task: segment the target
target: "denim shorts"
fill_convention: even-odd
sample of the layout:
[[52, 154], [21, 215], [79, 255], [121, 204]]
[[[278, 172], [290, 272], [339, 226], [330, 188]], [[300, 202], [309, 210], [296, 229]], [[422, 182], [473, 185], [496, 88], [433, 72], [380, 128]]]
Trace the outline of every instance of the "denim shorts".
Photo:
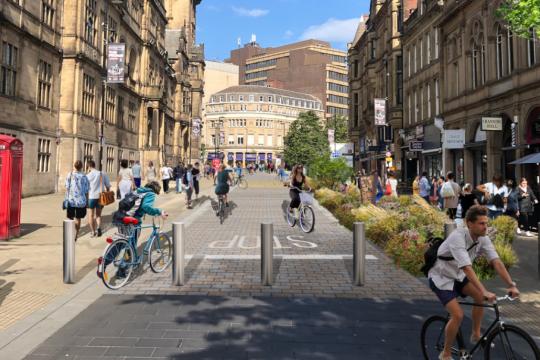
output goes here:
[[100, 205], [99, 204], [99, 199], [89, 199], [88, 202], [88, 208], [91, 209], [100, 208], [104, 208]]
[[454, 286], [453, 290], [442, 290], [438, 289], [432, 280], [433, 279], [429, 279], [429, 285], [431, 289], [436, 295], [444, 306], [451, 301], [459, 297], [463, 298], [468, 297], [462, 291], [465, 286], [469, 283], [469, 279], [466, 277], [461, 281], [454, 281]]

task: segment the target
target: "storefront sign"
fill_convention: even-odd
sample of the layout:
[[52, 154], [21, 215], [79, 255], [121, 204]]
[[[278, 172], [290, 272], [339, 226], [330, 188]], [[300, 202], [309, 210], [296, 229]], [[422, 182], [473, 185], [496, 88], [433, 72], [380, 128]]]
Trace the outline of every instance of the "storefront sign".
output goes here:
[[237, 152], [236, 155], [236, 160], [238, 161], [242, 161], [243, 159], [243, 153], [239, 152]]
[[423, 149], [423, 142], [421, 141], [413, 141], [409, 142], [409, 151], [413, 152], [418, 151], [420, 151], [420, 153]]
[[379, 126], [386, 126], [386, 100], [384, 99], [374, 99], [374, 125]]
[[266, 155], [265, 153], [259, 153], [259, 160], [261, 161], [265, 161]]
[[107, 68], [107, 83], [124, 83], [124, 75], [125, 43], [112, 43], [108, 45]]
[[445, 130], [444, 133], [444, 137], [443, 141], [444, 143], [444, 147], [447, 149], [462, 149], [464, 148], [465, 140], [465, 130], [463, 129], [459, 129], [457, 130]]
[[228, 161], [233, 161], [234, 159], [234, 153], [228, 153], [228, 157], [227, 155]]
[[246, 161], [256, 161], [256, 153], [246, 153]]
[[481, 130], [486, 131], [502, 131], [503, 129], [503, 122], [501, 117], [482, 117]]

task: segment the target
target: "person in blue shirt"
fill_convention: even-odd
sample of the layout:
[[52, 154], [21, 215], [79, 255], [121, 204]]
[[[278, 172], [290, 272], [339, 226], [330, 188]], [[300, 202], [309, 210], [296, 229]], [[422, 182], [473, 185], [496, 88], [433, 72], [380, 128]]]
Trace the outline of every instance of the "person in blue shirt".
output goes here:
[[140, 223], [144, 215], [157, 216], [161, 215], [164, 219], [167, 218], [168, 214], [162, 210], [154, 207], [154, 203], [157, 195], [161, 192], [161, 188], [160, 184], [156, 181], [151, 181], [144, 186], [137, 189], [136, 193], [140, 195], [144, 194], [142, 202], [139, 208], [135, 213], [134, 217], [138, 219]]
[[239, 162], [237, 162], [235, 169], [234, 168], [237, 177], [240, 178], [242, 175], [242, 170], [241, 163]]
[[65, 200], [67, 201], [67, 205], [66, 209], [67, 213], [67, 218], [75, 221], [76, 234], [75, 239], [77, 239], [81, 224], [81, 219], [86, 217], [87, 210], [86, 209], [89, 191], [89, 181], [82, 171], [83, 165], [81, 161], [77, 160], [74, 164], [74, 170], [67, 176], [65, 184], [66, 190]]

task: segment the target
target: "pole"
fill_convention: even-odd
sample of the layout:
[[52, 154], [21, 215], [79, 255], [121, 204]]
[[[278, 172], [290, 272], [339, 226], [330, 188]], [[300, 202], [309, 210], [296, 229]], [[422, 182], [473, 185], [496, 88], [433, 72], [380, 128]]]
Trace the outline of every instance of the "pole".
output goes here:
[[273, 282], [273, 223], [262, 223], [261, 226], [261, 282], [263, 286], [271, 286]]
[[354, 277], [353, 281], [355, 286], [363, 286], [365, 283], [365, 256], [366, 250], [365, 231], [365, 227], [363, 222], [355, 222], [353, 230], [353, 277]]
[[173, 263], [172, 280], [174, 286], [184, 286], [184, 273], [185, 265], [184, 267], [185, 257], [185, 234], [184, 223], [180, 222], [174, 222], [173, 225]]
[[452, 223], [445, 223], [444, 228], [444, 236], [445, 240], [457, 227], [457, 224], [454, 222], [450, 222]]
[[540, 279], [540, 221], [537, 226], [538, 238], [538, 251], [537, 255], [538, 259], [538, 275]]
[[63, 282], [66, 284], [71, 284], [75, 283], [75, 235], [76, 233], [74, 220], [64, 220], [63, 225]]
[[[99, 121], [99, 165], [99, 170], [102, 171], [103, 169], [103, 154], [104, 132], [104, 126], [106, 114], [105, 115], [106, 109], [107, 83], [107, 58], [109, 35], [109, 30], [107, 21], [108, 15], [102, 24], [105, 30], [104, 43], [104, 47], [102, 63], [103, 68], [102, 91], [101, 114], [101, 118]], [[107, 11], [108, 14], [108, 8]]]

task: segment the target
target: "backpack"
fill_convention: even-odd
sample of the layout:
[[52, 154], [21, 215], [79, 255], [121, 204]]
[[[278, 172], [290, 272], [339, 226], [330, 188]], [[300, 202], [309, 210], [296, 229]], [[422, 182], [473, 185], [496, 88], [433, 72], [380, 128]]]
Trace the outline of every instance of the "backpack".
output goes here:
[[[504, 207], [504, 203], [503, 198], [499, 193], [495, 193], [493, 192], [490, 197], [488, 201], [488, 205], [492, 205], [498, 208], [502, 208]], [[493, 187], [492, 190], [494, 190]]]
[[[439, 237], [434, 237], [427, 240], [428, 247], [424, 254], [424, 264], [421, 269], [425, 276], [427, 277], [430, 270], [435, 264], [437, 259], [445, 261], [451, 261], [455, 259], [451, 256], [438, 256], [437, 254], [439, 248], [445, 240]], [[467, 252], [477, 245], [479, 243], [475, 241], [467, 250]]]
[[146, 194], [147, 193], [138, 194], [140, 193], [133, 192], [126, 194], [126, 196], [119, 203], [119, 207], [118, 211], [125, 214], [125, 216], [134, 216], [139, 209]]
[[449, 182], [445, 182], [442, 187], [441, 190], [441, 196], [444, 198], [454, 197], [456, 196], [453, 188], [451, 183]]

